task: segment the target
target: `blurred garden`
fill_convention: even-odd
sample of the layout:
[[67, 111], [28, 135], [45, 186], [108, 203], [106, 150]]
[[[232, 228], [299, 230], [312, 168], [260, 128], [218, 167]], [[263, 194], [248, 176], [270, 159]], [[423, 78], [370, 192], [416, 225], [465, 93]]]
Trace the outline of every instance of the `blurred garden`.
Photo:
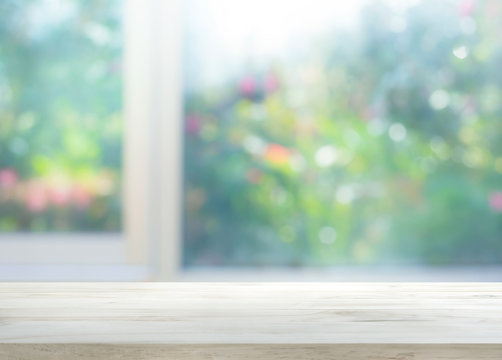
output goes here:
[[122, 117], [122, 87], [121, 58], [122, 54], [121, 1], [1, 0], [0, 5], [0, 232], [51, 231], [119, 231], [121, 227], [120, 185]]
[[[208, 46], [196, 57], [190, 49], [203, 43], [210, 30], [184, 33], [185, 96], [184, 135], [184, 173], [183, 236], [185, 265], [270, 265], [303, 266], [392, 264], [423, 265], [477, 265], [502, 263], [502, 21], [502, 3], [498, 0], [363, 0], [358, 19], [351, 27], [336, 26], [344, 19], [331, 8], [323, 12], [332, 17], [332, 29], [309, 37], [293, 39], [294, 46], [286, 56], [242, 60], [239, 69], [217, 61], [216, 53], [224, 57], [227, 49]], [[122, 105], [122, 0], [1, 0], [0, 5], [0, 232], [96, 232], [121, 230]], [[265, 14], [243, 14], [258, 30], [266, 18], [280, 27], [282, 19]], [[244, 48], [255, 46], [246, 38], [238, 38], [238, 28], [222, 28]], [[208, 6], [224, 0], [190, 0]], [[208, 12], [202, 11], [196, 22], [209, 21]], [[284, 5], [281, 17], [289, 18], [289, 5]], [[233, 26], [239, 26], [239, 21], [224, 13]], [[200, 80], [205, 76], [219, 79], [213, 83]]]
[[[184, 265], [276, 265], [299, 266], [370, 264], [461, 265], [502, 264], [502, 21], [502, 3], [497, 0], [443, 0], [439, 1], [408, 1], [408, 6], [399, 6], [400, 1], [372, 1], [361, 10], [361, 20], [355, 29], [331, 31], [312, 40], [288, 59], [272, 61], [266, 66], [254, 66], [251, 61], [239, 75], [231, 74], [217, 86], [193, 86], [186, 89], [184, 170], [185, 176]], [[188, 73], [189, 80], [199, 75]]]

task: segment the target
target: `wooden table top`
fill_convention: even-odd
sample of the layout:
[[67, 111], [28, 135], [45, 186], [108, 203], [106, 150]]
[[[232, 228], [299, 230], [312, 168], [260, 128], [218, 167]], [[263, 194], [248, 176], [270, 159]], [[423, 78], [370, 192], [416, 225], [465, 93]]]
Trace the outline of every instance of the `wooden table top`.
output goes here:
[[0, 343], [75, 344], [360, 344], [502, 344], [502, 283], [2, 283], [0, 287]]

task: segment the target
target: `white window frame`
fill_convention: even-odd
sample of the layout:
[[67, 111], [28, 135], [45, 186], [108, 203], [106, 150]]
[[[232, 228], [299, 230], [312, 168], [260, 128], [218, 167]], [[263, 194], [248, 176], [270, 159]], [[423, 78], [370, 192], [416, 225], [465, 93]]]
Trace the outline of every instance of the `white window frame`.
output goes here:
[[126, 19], [125, 67], [126, 71], [125, 98], [126, 127], [127, 131], [125, 141], [125, 218], [129, 260], [133, 262], [148, 262], [153, 268], [152, 278], [156, 280], [175, 280], [179, 276], [181, 260], [182, 158], [183, 134], [181, 125], [182, 120], [181, 13], [181, 0], [127, 0]]
[[0, 280], [138, 280], [173, 279], [178, 271], [180, 254], [181, 190], [181, 152], [182, 148], [181, 111], [180, 41], [181, 31], [179, 15], [180, 4], [178, 0], [124, 0], [124, 116], [125, 120], [124, 143], [123, 231], [119, 233], [41, 233], [0, 233]]

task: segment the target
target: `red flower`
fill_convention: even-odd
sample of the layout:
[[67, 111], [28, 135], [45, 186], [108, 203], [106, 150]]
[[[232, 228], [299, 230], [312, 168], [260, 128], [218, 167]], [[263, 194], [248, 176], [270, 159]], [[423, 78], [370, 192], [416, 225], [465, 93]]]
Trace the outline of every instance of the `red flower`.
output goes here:
[[278, 164], [283, 164], [287, 162], [291, 156], [291, 151], [285, 147], [282, 146], [278, 144], [270, 144], [267, 149], [266, 152], [265, 156], [270, 162]]

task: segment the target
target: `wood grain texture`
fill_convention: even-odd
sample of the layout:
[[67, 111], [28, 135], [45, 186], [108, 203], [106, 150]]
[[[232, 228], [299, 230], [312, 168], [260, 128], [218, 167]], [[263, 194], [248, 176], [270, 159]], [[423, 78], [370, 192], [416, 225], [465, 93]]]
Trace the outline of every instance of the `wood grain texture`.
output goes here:
[[163, 359], [186, 360], [287, 360], [303, 359], [314, 360], [360, 360], [460, 360], [464, 359], [481, 360], [501, 360], [502, 345], [481, 345], [453, 344], [449, 345], [399, 344], [339, 344], [335, 345], [317, 344], [308, 344], [282, 345], [278, 344], [258, 345], [150, 345], [73, 344], [26, 344], [22, 345], [10, 344], [0, 344], [0, 359], [5, 360], [27, 360], [31, 359], [44, 360], [98, 359], [115, 360], [140, 360], [144, 359], [153, 360]]
[[502, 359], [502, 283], [227, 283], [0, 283], [0, 359], [158, 359], [377, 359]]

